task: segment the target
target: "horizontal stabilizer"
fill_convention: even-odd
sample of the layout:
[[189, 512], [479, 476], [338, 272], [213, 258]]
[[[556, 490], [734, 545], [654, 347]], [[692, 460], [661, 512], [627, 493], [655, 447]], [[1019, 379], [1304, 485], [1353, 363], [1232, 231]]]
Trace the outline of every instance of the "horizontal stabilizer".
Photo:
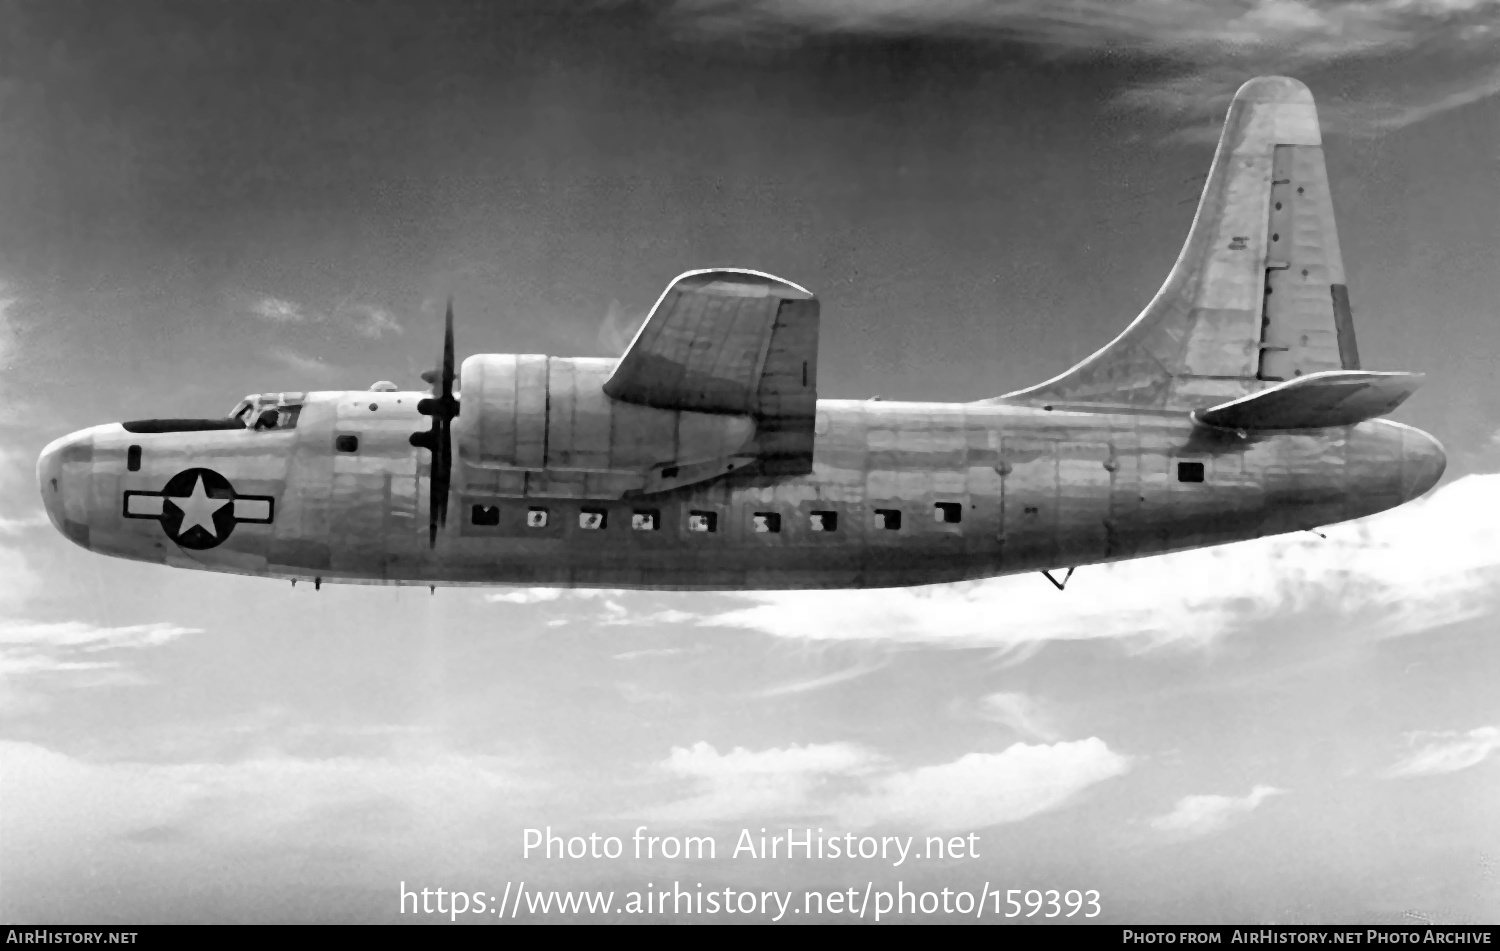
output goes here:
[[1417, 373], [1333, 370], [1315, 373], [1293, 379], [1256, 393], [1191, 413], [1194, 421], [1217, 428], [1250, 431], [1269, 430], [1301, 430], [1350, 425], [1388, 414], [1403, 402], [1420, 386], [1425, 376]]

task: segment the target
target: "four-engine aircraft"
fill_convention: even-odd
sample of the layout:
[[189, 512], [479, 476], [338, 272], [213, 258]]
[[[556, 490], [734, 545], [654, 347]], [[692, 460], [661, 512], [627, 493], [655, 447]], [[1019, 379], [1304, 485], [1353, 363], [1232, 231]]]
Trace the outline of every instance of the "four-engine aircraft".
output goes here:
[[470, 356], [456, 374], [450, 304], [441, 361], [422, 392], [379, 383], [367, 391], [265, 393], [245, 398], [225, 419], [154, 419], [101, 425], [55, 440], [39, 457], [38, 482], [51, 522], [72, 541], [102, 555], [282, 579], [387, 584], [506, 584], [694, 589], [813, 588], [915, 585], [1106, 562], [1328, 525], [1388, 509], [1427, 492], [1444, 472], [1444, 450], [1426, 433], [1382, 418], [1415, 390], [1421, 375], [1361, 370], [1313, 97], [1299, 81], [1271, 76], [1248, 81], [1234, 97], [1185, 247], [1158, 294], [1117, 339], [1067, 372], [1033, 387], [967, 404], [817, 399], [819, 301], [802, 286], [739, 268], [692, 271], [671, 282], [621, 359], [492, 354]]

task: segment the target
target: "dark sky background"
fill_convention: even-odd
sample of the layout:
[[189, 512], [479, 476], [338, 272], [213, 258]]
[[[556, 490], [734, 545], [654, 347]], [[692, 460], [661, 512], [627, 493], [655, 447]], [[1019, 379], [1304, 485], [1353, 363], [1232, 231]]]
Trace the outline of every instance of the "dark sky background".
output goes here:
[[[656, 3], [0, 2], [0, 389], [10, 409], [0, 430], [0, 917], [12, 921], [391, 920], [397, 881], [501, 890], [506, 878], [635, 888], [652, 875], [782, 887], [894, 879], [891, 869], [632, 865], [544, 868], [517, 858], [523, 826], [626, 834], [642, 821], [676, 834], [771, 824], [982, 832], [993, 849], [982, 862], [911, 873], [924, 885], [1101, 888], [1111, 921], [1490, 920], [1500, 916], [1500, 709], [1494, 697], [1500, 581], [1500, 72], [1494, 0], [913, 3], [892, 0], [686, 0]], [[299, 589], [107, 560], [74, 548], [45, 524], [32, 480], [37, 451], [57, 435], [110, 419], [221, 414], [249, 392], [417, 384], [439, 349], [441, 301], [455, 296], [459, 351], [607, 355], [676, 273], [709, 265], [759, 268], [811, 288], [823, 299], [820, 387], [825, 398], [981, 399], [1046, 379], [1105, 344], [1149, 300], [1180, 250], [1232, 90], [1264, 71], [1298, 75], [1316, 94], [1364, 365], [1428, 373], [1427, 385], [1396, 414], [1446, 443], [1450, 471], [1436, 495], [1381, 519], [1291, 538], [1080, 572], [1064, 597], [1035, 577], [917, 591], [763, 596]]]

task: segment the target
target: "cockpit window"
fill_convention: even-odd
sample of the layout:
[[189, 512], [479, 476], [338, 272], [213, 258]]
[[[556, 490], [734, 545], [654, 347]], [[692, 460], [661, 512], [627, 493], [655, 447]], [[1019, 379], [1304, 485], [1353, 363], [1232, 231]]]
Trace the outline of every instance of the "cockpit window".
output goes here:
[[252, 418], [251, 413], [253, 407], [253, 403], [252, 399], [248, 398], [240, 401], [228, 415], [229, 418], [237, 420], [243, 425], [248, 426], [248, 422]]
[[276, 393], [249, 396], [232, 410], [231, 417], [254, 431], [289, 430], [295, 428], [302, 408], [303, 393]]

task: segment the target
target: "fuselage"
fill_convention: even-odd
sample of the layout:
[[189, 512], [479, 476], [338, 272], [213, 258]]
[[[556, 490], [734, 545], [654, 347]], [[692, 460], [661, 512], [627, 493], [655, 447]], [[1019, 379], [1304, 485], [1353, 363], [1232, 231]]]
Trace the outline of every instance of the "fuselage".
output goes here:
[[97, 553], [161, 564], [285, 579], [417, 585], [494, 584], [711, 589], [870, 587], [945, 582], [1124, 559], [1321, 526], [1382, 511], [1426, 492], [1442, 474], [1446, 459], [1438, 442], [1419, 430], [1382, 419], [1314, 431], [1240, 434], [1199, 426], [1181, 412], [1049, 410], [1028, 405], [819, 400], [811, 474], [759, 476], [753, 468], [672, 490], [610, 499], [504, 494], [455, 478], [445, 526], [428, 545], [428, 457], [408, 440], [427, 423], [415, 406], [426, 393], [346, 391], [306, 394], [291, 427], [134, 432], [117, 423], [82, 430], [49, 445], [37, 465], [40, 487], [51, 520], [68, 538]]

